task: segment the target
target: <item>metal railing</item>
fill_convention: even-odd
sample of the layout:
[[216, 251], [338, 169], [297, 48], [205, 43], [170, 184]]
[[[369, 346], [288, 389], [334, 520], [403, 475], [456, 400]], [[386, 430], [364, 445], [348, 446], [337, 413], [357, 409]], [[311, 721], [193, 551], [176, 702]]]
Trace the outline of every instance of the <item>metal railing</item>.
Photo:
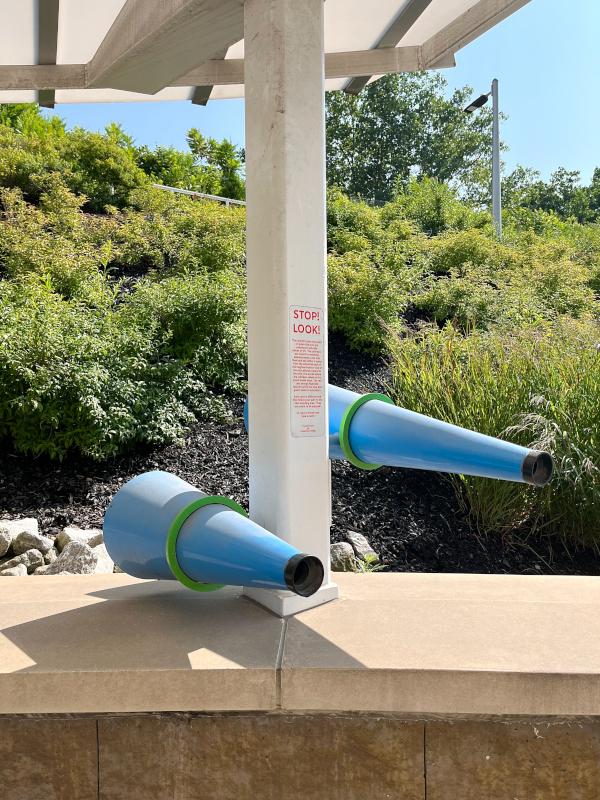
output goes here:
[[239, 200], [205, 193], [157, 184], [152, 184], [154, 188], [199, 198], [223, 203], [226, 207], [230, 207], [232, 205], [246, 206], [246, 202]]

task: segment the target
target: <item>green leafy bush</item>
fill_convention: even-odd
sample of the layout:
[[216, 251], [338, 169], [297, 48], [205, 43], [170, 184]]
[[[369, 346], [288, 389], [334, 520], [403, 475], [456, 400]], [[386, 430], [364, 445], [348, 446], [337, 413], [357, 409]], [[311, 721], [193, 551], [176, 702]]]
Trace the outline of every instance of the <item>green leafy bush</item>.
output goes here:
[[391, 331], [398, 331], [401, 326], [401, 315], [408, 303], [408, 295], [400, 280], [389, 270], [373, 264], [364, 253], [348, 253], [342, 256], [333, 254], [328, 257], [329, 328], [344, 334], [350, 345], [358, 349], [376, 351], [384, 349]]
[[412, 221], [426, 234], [434, 236], [447, 230], [463, 230], [469, 228], [486, 228], [491, 230], [491, 220], [488, 214], [476, 211], [467, 204], [459, 200], [453, 190], [446, 184], [431, 178], [424, 178], [419, 180], [411, 179], [405, 187], [401, 185], [393, 200], [382, 209], [382, 219], [385, 225], [398, 217]]
[[245, 209], [236, 207], [226, 207], [210, 201], [195, 201], [154, 189], [143, 189], [132, 193], [132, 207], [115, 216], [117, 225], [113, 242], [114, 248], [113, 263], [118, 266], [137, 267], [141, 265], [163, 272], [217, 272], [223, 270], [235, 270], [241, 273], [245, 262]]
[[378, 211], [361, 201], [353, 201], [337, 189], [330, 189], [327, 198], [327, 223], [328, 251], [342, 255], [348, 252], [365, 252], [370, 251], [382, 242], [384, 234]]
[[104, 304], [106, 297], [106, 283], [102, 272], [110, 253], [110, 248], [104, 243], [97, 245], [89, 235], [87, 218], [79, 211], [84, 199], [75, 197], [62, 183], [57, 176], [45, 176], [46, 189], [41, 193], [38, 207], [25, 202], [20, 189], [0, 189], [0, 198], [4, 211], [0, 217], [0, 268], [7, 277], [17, 279], [32, 275], [46, 281], [49, 287], [66, 299], [77, 299], [89, 305]]
[[61, 139], [61, 154], [68, 165], [68, 171], [65, 175], [65, 181], [71, 189], [87, 198], [86, 207], [93, 211], [103, 211], [108, 205], [122, 208], [128, 204], [131, 192], [149, 182], [148, 177], [136, 163], [132, 152], [116, 143], [110, 136], [77, 129]]
[[61, 458], [73, 449], [96, 458], [107, 457], [139, 443], [160, 443], [178, 440], [197, 414], [215, 413], [220, 407], [214, 393], [238, 388], [244, 369], [244, 296], [236, 276], [223, 275], [209, 280], [205, 275], [174, 278], [158, 284], [143, 283], [117, 307], [90, 308], [75, 300], [65, 300], [39, 279], [0, 282], [0, 435], [10, 437], [18, 450]]

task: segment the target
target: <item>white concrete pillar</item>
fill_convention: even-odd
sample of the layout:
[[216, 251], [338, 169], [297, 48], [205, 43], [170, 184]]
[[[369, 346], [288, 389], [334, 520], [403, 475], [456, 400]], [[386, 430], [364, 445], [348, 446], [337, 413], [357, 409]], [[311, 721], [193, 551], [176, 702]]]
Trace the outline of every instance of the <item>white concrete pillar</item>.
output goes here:
[[247, 233], [250, 459], [250, 518], [306, 553], [320, 557], [327, 573], [321, 591], [307, 599], [285, 592], [247, 589], [245, 593], [281, 615], [291, 614], [337, 597], [337, 589], [329, 577], [330, 471], [327, 448], [327, 359], [324, 85], [323, 0], [245, 0], [245, 77]]

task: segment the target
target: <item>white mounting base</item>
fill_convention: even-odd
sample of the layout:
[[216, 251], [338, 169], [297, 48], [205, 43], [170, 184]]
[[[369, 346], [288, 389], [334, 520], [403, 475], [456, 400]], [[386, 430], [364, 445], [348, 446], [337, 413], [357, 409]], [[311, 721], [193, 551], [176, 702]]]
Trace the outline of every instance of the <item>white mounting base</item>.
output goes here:
[[334, 583], [328, 583], [320, 588], [317, 592], [309, 597], [303, 597], [284, 590], [272, 590], [244, 587], [243, 591], [246, 596], [264, 606], [271, 611], [281, 617], [292, 615], [312, 608], [338, 598], [339, 594], [339, 587]]

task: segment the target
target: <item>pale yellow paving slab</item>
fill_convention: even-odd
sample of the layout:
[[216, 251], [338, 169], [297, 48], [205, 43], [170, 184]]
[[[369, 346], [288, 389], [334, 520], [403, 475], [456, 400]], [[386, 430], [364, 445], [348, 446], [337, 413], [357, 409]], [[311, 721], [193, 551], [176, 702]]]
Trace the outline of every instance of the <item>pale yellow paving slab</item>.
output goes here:
[[600, 714], [600, 582], [599, 578], [399, 574], [336, 575], [343, 597], [283, 622], [231, 588], [208, 594], [193, 593], [173, 582], [140, 581], [121, 575], [6, 578], [0, 582], [0, 713], [256, 710], [373, 711], [407, 714], [470, 714], [581, 715]]
[[415, 713], [468, 714], [600, 714], [600, 577], [413, 574], [336, 575], [342, 594], [340, 601], [304, 612], [287, 623], [282, 676], [282, 706], [287, 709], [368, 710]]
[[47, 576], [3, 579], [0, 589], [0, 713], [273, 709], [276, 704], [276, 667], [282, 632], [282, 621], [242, 597], [239, 590], [229, 588], [213, 593], [194, 593], [173, 582], [139, 581], [124, 575], [95, 576]]

